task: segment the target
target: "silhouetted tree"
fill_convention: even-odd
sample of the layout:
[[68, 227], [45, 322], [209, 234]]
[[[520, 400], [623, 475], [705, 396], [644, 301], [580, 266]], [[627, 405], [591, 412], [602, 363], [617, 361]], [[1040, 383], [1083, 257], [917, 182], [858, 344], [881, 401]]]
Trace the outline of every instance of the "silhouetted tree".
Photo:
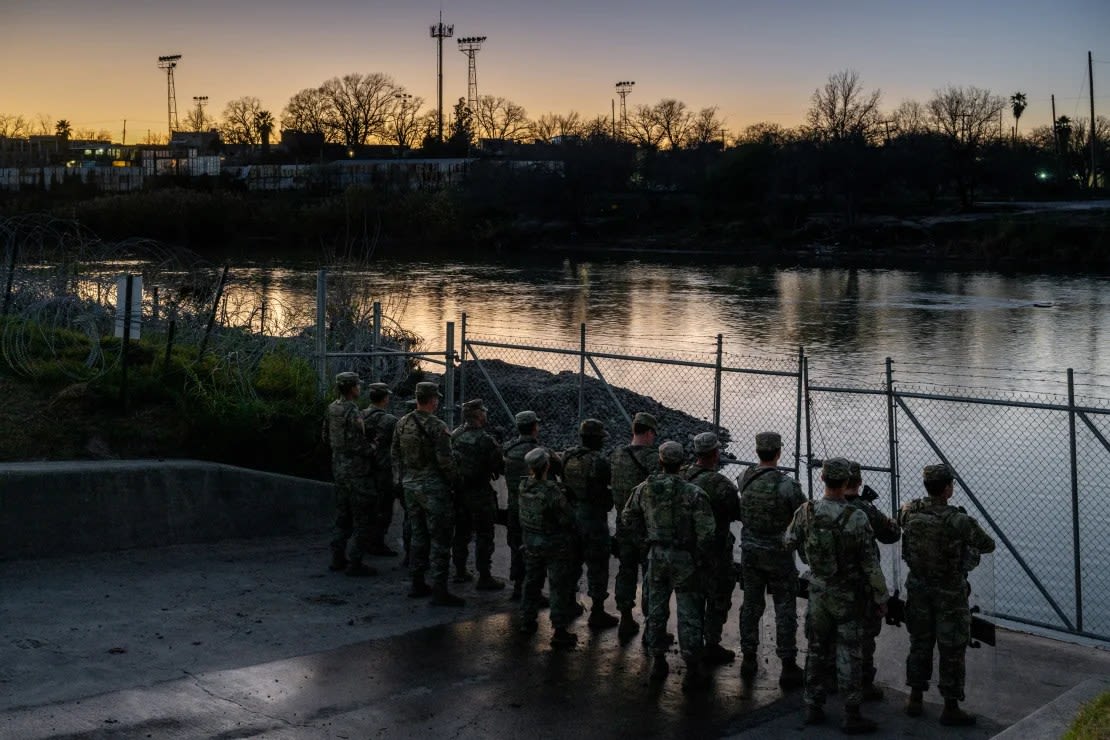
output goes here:
[[254, 124], [262, 145], [262, 151], [264, 155], [269, 155], [270, 140], [275, 124], [273, 116], [269, 110], [261, 110], [255, 115]]
[[969, 208], [974, 198], [977, 171], [976, 158], [978, 150], [994, 130], [998, 116], [1005, 104], [1005, 100], [987, 90], [971, 86], [959, 87], [951, 86], [935, 91], [934, 96], [926, 105], [930, 129], [940, 135], [948, 144], [953, 177], [963, 206]]
[[318, 134], [324, 134], [327, 143], [340, 143], [337, 132], [328, 126], [328, 101], [320, 88], [306, 88], [293, 95], [288, 102], [282, 114], [281, 125], [282, 129]]
[[255, 96], [245, 96], [230, 101], [226, 104], [223, 114], [223, 120], [220, 130], [223, 141], [232, 144], [246, 144], [251, 145], [260, 143], [260, 137], [255, 122], [257, 116], [261, 110], [261, 101]]
[[695, 147], [702, 146], [719, 141], [724, 147], [726, 134], [723, 120], [717, 117], [718, 108], [714, 106], [700, 109], [698, 113], [693, 116], [687, 138], [688, 144]]
[[674, 150], [682, 148], [686, 143], [692, 122], [692, 115], [683, 102], [675, 99], [665, 99], [654, 105], [654, 117], [662, 137], [660, 143], [665, 140], [669, 149]]
[[530, 126], [525, 109], [512, 101], [502, 97], [480, 96], [477, 102], [477, 109], [474, 113], [474, 123], [477, 135], [482, 138], [515, 141], [521, 141], [528, 137]]
[[927, 111], [924, 105], [915, 100], [903, 100], [892, 113], [893, 125], [897, 133], [901, 135], [918, 135], [928, 131]]
[[389, 76], [379, 73], [365, 74], [350, 74], [330, 79], [321, 86], [320, 91], [326, 102], [324, 113], [324, 127], [332, 131], [333, 136], [349, 146], [362, 145], [375, 138], [385, 138], [386, 126], [395, 103], [394, 95], [401, 90]]
[[579, 112], [571, 111], [566, 114], [560, 114], [550, 113], [541, 115], [537, 120], [532, 123], [531, 131], [534, 139], [539, 142], [550, 143], [556, 140], [564, 141], [583, 135], [583, 125]]
[[197, 132], [206, 131], [210, 129], [212, 122], [208, 115], [205, 112], [203, 106], [198, 103], [187, 112], [185, 119], [185, 126], [187, 131]]
[[1019, 91], [1011, 95], [1010, 100], [1010, 107], [1015, 122], [1014, 127], [1013, 139], [1016, 144], [1018, 125], [1020, 118], [1027, 106], [1026, 94]]
[[59, 119], [55, 125], [55, 135], [64, 142], [68, 141], [72, 135], [72, 128], [70, 122], [66, 119]]
[[29, 135], [31, 128], [29, 122], [21, 115], [10, 115], [0, 114], [0, 137], [11, 138], [23, 138]]
[[667, 135], [659, 121], [657, 107], [640, 104], [636, 106], [629, 114], [625, 134], [630, 140], [643, 148], [653, 150], [657, 149]]
[[[423, 98], [403, 92], [399, 92], [394, 95], [395, 103], [387, 123], [387, 138], [401, 148], [412, 148], [426, 131], [422, 126], [421, 111], [424, 102]], [[437, 124], [434, 117], [431, 124], [433, 132]]]
[[450, 124], [448, 137], [445, 143], [445, 153], [449, 156], [467, 156], [474, 141], [474, 117], [464, 98], [459, 98], [453, 109], [453, 116]]
[[828, 141], [841, 141], [857, 138], [869, 142], [874, 137], [880, 118], [879, 112], [880, 90], [864, 91], [858, 73], [853, 70], [844, 70], [830, 76], [824, 86], [815, 90], [811, 97], [811, 106], [806, 116], [807, 125], [815, 138]]

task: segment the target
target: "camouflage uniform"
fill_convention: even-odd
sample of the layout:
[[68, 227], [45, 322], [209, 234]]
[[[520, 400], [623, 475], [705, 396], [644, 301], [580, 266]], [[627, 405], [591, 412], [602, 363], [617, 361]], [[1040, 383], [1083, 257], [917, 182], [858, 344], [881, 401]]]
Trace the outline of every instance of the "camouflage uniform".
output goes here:
[[611, 476], [609, 463], [600, 450], [579, 446], [565, 451], [563, 455], [563, 479], [569, 497], [573, 504], [578, 537], [579, 557], [578, 569], [579, 575], [583, 564], [587, 567], [588, 593], [596, 607], [600, 608], [608, 597], [610, 546], [610, 536], [607, 513], [614, 507], [608, 484]]
[[[373, 483], [377, 504], [377, 532], [382, 540], [377, 544], [384, 545], [384, 538], [392, 524], [395, 500], [400, 499], [403, 507], [403, 490], [393, 480], [391, 449], [397, 418], [382, 408], [371, 407], [364, 412], [363, 421], [367, 436], [375, 442], [373, 474]], [[406, 530], [405, 537], [407, 543], [408, 535]]]
[[735, 539], [730, 530], [730, 522], [740, 520], [738, 489], [730, 480], [715, 470], [702, 467], [695, 462], [688, 466], [683, 473], [684, 479], [700, 488], [707, 494], [715, 519], [715, 533], [712, 546], [704, 564], [706, 605], [705, 616], [705, 645], [710, 646], [720, 644], [724, 624], [731, 606], [731, 598], [736, 582], [733, 566], [733, 547]]
[[[629, 445], [616, 448], [610, 455], [611, 479], [611, 492], [617, 515], [615, 536], [619, 550], [619, 565], [615, 580], [615, 599], [617, 608], [623, 613], [632, 609], [634, 605], [639, 570], [644, 567], [645, 585], [647, 585], [646, 572], [646, 563], [641, 561], [641, 550], [634, 538], [626, 535], [623, 512], [634, 488], [652, 475], [661, 471], [658, 459], [658, 448], [654, 446]], [[647, 592], [642, 598], [643, 610], [647, 616]]]
[[417, 409], [402, 417], [396, 425], [391, 450], [395, 478], [402, 482], [411, 532], [410, 570], [414, 578], [421, 578], [427, 570], [436, 584], [446, 584], [454, 520], [454, 506], [452, 484], [457, 475], [451, 450], [450, 433], [442, 421], [430, 413]]
[[[900, 528], [895, 521], [881, 512], [872, 501], [859, 496], [854, 496], [847, 499], [847, 505], [863, 512], [867, 517], [875, 538], [872, 544], [873, 554], [877, 562], [881, 562], [877, 543], [892, 544], [900, 539]], [[873, 684], [876, 673], [874, 658], [876, 639], [880, 633], [883, 620], [877, 610], [867, 610], [863, 617], [863, 631], [861, 644], [863, 685], [868, 686]]]
[[[888, 595], [885, 581], [874, 551], [874, 536], [865, 514], [844, 502], [823, 498], [806, 504], [797, 510], [784, 537], [785, 546], [797, 549], [803, 561], [811, 566], [810, 594], [806, 616], [806, 634], [809, 645], [805, 669], [805, 701], [807, 705], [820, 707], [824, 704], [826, 692], [826, 669], [835, 651], [839, 689], [847, 706], [858, 706], [862, 701], [862, 660], [863, 614], [876, 611], [886, 602]], [[835, 459], [826, 462], [826, 470], [835, 463]]]
[[[676, 594], [679, 644], [683, 658], [689, 665], [699, 660], [703, 651], [705, 597], [698, 567], [710, 556], [716, 535], [716, 525], [709, 499], [701, 489], [685, 481], [677, 474], [655, 473], [636, 488], [622, 510], [621, 519], [626, 537], [638, 546], [648, 548], [647, 563], [649, 588], [646, 636], [649, 647], [656, 658], [664, 656], [669, 643], [666, 636], [672, 590]], [[668, 442], [664, 447], [674, 444], [681, 462], [682, 446]]]
[[[530, 472], [524, 461], [525, 456], [532, 450], [542, 446], [535, 437], [521, 435], [503, 445], [504, 472], [508, 492], [507, 511], [507, 543], [510, 550], [510, 579], [518, 586], [522, 583], [525, 573], [525, 566], [521, 548], [523, 541], [519, 516], [518, 495], [520, 488], [520, 483], [529, 478]], [[561, 470], [557, 457], [551, 453], [549, 474], [553, 479]]]
[[335, 534], [331, 542], [334, 566], [339, 566], [346, 560], [353, 564], [360, 563], [364, 553], [370, 552], [374, 548], [376, 504], [372, 476], [374, 451], [365, 431], [359, 408], [355, 401], [339, 398], [328, 406], [324, 428], [324, 434], [331, 448], [336, 505]]
[[525, 578], [520, 614], [524, 624], [534, 624], [537, 618], [542, 588], [545, 577], [550, 581], [550, 617], [553, 628], [564, 629], [575, 619], [575, 527], [573, 510], [560, 484], [552, 480], [529, 478], [519, 484], [517, 501], [524, 546]]
[[[938, 497], [929, 496], [904, 504], [898, 515], [903, 537], [902, 554], [910, 569], [907, 579], [906, 625], [910, 635], [910, 649], [906, 664], [907, 685], [914, 689], [926, 691], [932, 674], [932, 658], [934, 642], [939, 650], [939, 691], [947, 699], [964, 700], [965, 667], [964, 660], [970, 632], [971, 617], [968, 602], [967, 572], [977, 564], [978, 554], [994, 552], [995, 542], [972, 517]], [[926, 467], [926, 479], [947, 469], [945, 465]]]
[[475, 537], [475, 566], [478, 573], [489, 574], [494, 547], [494, 524], [497, 507], [496, 493], [490, 483], [502, 473], [504, 466], [499, 445], [485, 429], [466, 423], [452, 433], [452, 444], [459, 472], [457, 491], [457, 516], [454, 540], [453, 559], [457, 571], [465, 571], [471, 535]]
[[739, 482], [742, 530], [741, 535], [741, 565], [743, 596], [740, 618], [741, 650], [746, 655], [755, 655], [759, 644], [759, 623], [765, 609], [765, 594], [769, 592], [774, 602], [776, 625], [776, 654], [788, 665], [796, 660], [797, 603], [797, 572], [792, 554], [784, 549], [782, 537], [796, 509], [806, 500], [798, 483], [772, 467], [752, 467], [746, 471]]

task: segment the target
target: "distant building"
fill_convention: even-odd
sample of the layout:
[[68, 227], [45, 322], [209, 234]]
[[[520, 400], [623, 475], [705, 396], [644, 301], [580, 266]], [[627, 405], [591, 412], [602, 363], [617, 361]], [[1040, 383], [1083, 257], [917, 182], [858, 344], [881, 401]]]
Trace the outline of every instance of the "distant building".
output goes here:
[[221, 139], [218, 129], [212, 129], [208, 131], [172, 131], [169, 146], [173, 150], [187, 150], [192, 149], [203, 155], [217, 154], [221, 148]]

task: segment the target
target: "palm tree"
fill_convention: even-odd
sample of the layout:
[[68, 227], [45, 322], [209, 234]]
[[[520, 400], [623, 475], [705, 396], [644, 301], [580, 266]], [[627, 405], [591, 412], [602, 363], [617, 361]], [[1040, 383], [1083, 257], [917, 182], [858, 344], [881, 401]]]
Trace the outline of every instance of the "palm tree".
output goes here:
[[255, 127], [262, 141], [262, 151], [264, 155], [269, 153], [270, 138], [275, 125], [274, 119], [271, 113], [267, 110], [261, 110], [255, 115], [254, 122]]
[[1013, 138], [1016, 144], [1016, 139], [1019, 119], [1027, 106], [1027, 101], [1025, 93], [1019, 91], [1014, 93], [1010, 99], [1011, 109], [1015, 122]]
[[65, 119], [58, 120], [55, 125], [55, 135], [60, 139], [64, 141], [68, 141], [72, 134], [72, 127], [69, 121]]

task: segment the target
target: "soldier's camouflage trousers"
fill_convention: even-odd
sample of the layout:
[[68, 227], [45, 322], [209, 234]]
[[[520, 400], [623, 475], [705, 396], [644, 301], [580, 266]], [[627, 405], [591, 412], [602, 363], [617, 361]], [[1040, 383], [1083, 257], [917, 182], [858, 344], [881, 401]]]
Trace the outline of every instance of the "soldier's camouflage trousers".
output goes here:
[[876, 671], [874, 660], [876, 645], [876, 640], [881, 631], [883, 619], [875, 610], [867, 610], [861, 621], [862, 632], [861, 641], [862, 669], [862, 680], [864, 685], [873, 684]]
[[572, 549], [555, 550], [540, 548], [525, 549], [522, 555], [525, 571], [520, 611], [522, 622], [533, 623], [537, 620], [542, 588], [546, 577], [549, 581], [550, 619], [555, 629], [568, 627], [575, 618], [576, 564]]
[[575, 516], [578, 535], [579, 556], [576, 570], [575, 583], [580, 578], [583, 564], [587, 571], [588, 594], [595, 604], [603, 604], [608, 597], [609, 563], [611, 557], [609, 528], [606, 514], [587, 509], [579, 505]]
[[334, 486], [336, 509], [334, 524], [334, 535], [330, 545], [336, 560], [344, 557], [351, 562], [360, 562], [364, 554], [369, 552], [374, 546], [378, 530], [377, 521], [377, 503], [371, 478], [366, 477], [337, 477]]
[[766, 607], [765, 594], [770, 593], [774, 604], [776, 627], [776, 654], [782, 659], [788, 661], [796, 660], [797, 652], [796, 642], [797, 622], [797, 573], [791, 552], [746, 548], [742, 552], [743, 600], [740, 617], [740, 640], [743, 653], [756, 654], [759, 643], [759, 623]]
[[411, 543], [410, 558], [410, 572], [415, 577], [428, 573], [434, 583], [446, 583], [454, 525], [454, 504], [450, 490], [441, 484], [430, 482], [421, 482], [415, 485], [405, 484], [405, 499], [409, 522]]
[[522, 584], [525, 576], [525, 566], [523, 554], [521, 550], [523, 543], [523, 536], [519, 518], [519, 505], [518, 501], [519, 491], [513, 491], [511, 486], [508, 492], [507, 529], [506, 539], [510, 552], [510, 580], [516, 585]]
[[395, 501], [399, 499], [403, 511], [404, 507], [403, 490], [394, 484], [390, 476], [375, 477], [374, 482], [377, 510], [376, 534], [381, 538], [379, 544], [384, 544], [384, 541], [393, 521]]
[[706, 601], [704, 627], [706, 645], [720, 645], [723, 627], [731, 607], [731, 599], [736, 582], [732, 564], [732, 552], [730, 546], [727, 551], [715, 553], [704, 567], [703, 583]]
[[805, 683], [804, 700], [807, 705], [823, 705], [827, 694], [826, 680], [833, 678], [828, 666], [835, 664], [839, 691], [846, 705], [859, 705], [862, 701], [862, 655], [861, 644], [863, 632], [862, 621], [859, 617], [863, 610], [855, 593], [819, 589], [811, 585], [805, 624], [808, 649], [805, 665]]
[[631, 610], [634, 606], [637, 586], [641, 574], [643, 579], [643, 591], [641, 595], [641, 610], [646, 617], [648, 610], [648, 596], [650, 589], [649, 580], [647, 576], [646, 563], [643, 562], [640, 548], [623, 529], [618, 515], [615, 538], [617, 538], [619, 563], [614, 585], [616, 605], [619, 611]]
[[452, 558], [457, 571], [466, 567], [471, 537], [475, 538], [475, 568], [480, 573], [489, 573], [491, 566], [491, 561], [494, 550], [494, 525], [497, 508], [496, 494], [492, 490], [473, 492], [464, 492], [460, 497], [456, 515]]
[[964, 699], [965, 669], [965, 654], [970, 631], [971, 618], [966, 593], [963, 589], [938, 588], [915, 584], [912, 578], [907, 583], [907, 600], [905, 608], [906, 626], [910, 636], [910, 648], [906, 664], [906, 683], [912, 688], [927, 690], [931, 678], [933, 645], [936, 644], [939, 655], [939, 692], [946, 698]]
[[704, 638], [705, 595], [701, 588], [693, 557], [688, 551], [656, 545], [651, 548], [647, 561], [647, 581], [649, 585], [646, 634], [647, 643], [654, 656], [663, 656], [669, 646], [665, 637], [670, 614], [670, 600], [673, 591], [676, 598], [679, 648], [683, 657], [688, 663], [699, 659], [703, 651]]

